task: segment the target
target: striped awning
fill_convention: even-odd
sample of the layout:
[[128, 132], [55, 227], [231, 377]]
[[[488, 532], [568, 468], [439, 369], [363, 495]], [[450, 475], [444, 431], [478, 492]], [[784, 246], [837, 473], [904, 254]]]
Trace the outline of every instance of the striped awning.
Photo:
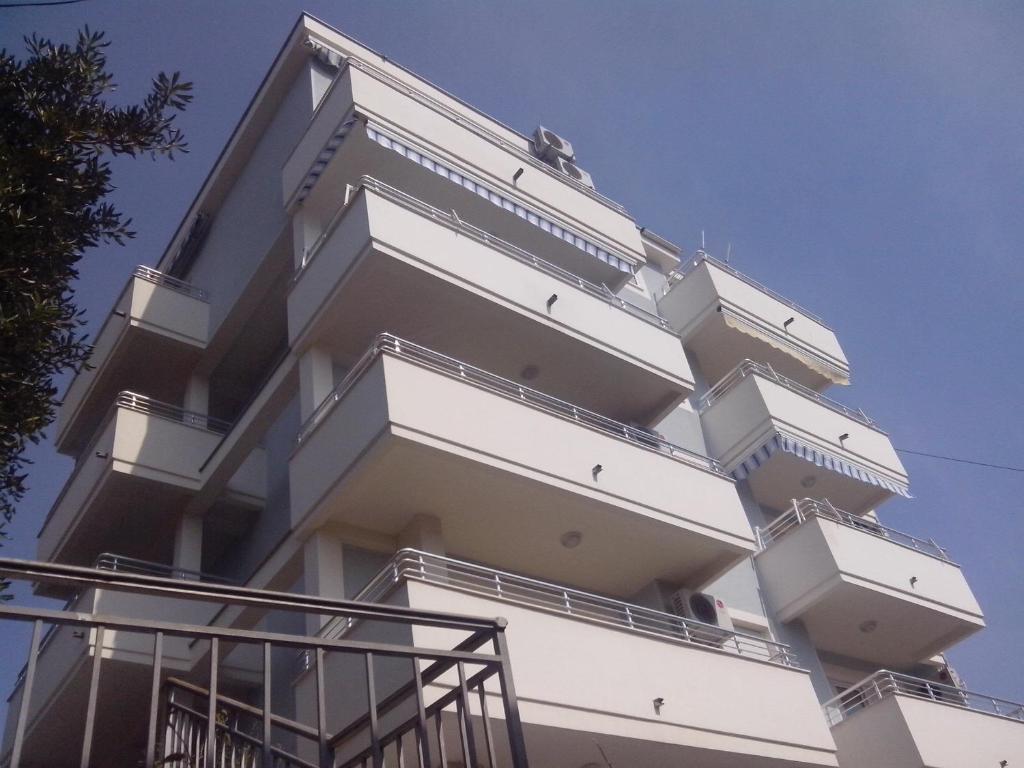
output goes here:
[[384, 132], [376, 126], [367, 123], [367, 136], [381, 146], [395, 152], [440, 176], [474, 193], [485, 200], [523, 219], [547, 233], [564, 241], [621, 272], [629, 274], [633, 273], [636, 266], [623, 256], [611, 252], [587, 238], [508, 197], [468, 175], [462, 171], [458, 171], [437, 159]]
[[777, 432], [732, 470], [731, 474], [735, 480], [744, 480], [768, 461], [773, 454], [780, 451], [796, 456], [817, 466], [852, 478], [873, 486], [881, 487], [907, 498], [912, 498], [907, 486], [821, 449], [807, 444], [785, 433]]

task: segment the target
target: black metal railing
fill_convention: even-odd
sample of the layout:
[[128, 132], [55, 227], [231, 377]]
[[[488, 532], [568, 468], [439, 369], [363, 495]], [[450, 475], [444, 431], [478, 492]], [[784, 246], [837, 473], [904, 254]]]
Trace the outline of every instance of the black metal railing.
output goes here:
[[[431, 766], [454, 745], [467, 768], [497, 768], [495, 753], [504, 754], [503, 765], [520, 768], [528, 766], [502, 619], [489, 619], [98, 569], [0, 558], [0, 577], [13, 582], [48, 583], [81, 592], [90, 589], [133, 595], [134, 616], [54, 610], [9, 602], [0, 603], [0, 620], [31, 624], [28, 660], [19, 699], [12, 699], [14, 731], [10, 750], [0, 762], [13, 768], [26, 764], [131, 765], [218, 768], [288, 768], [402, 765]], [[62, 680], [37, 673], [41, 640], [47, 625], [71, 626], [86, 644], [84, 675]], [[274, 701], [274, 679], [284, 672], [293, 683], [291, 666], [274, 668], [274, 651], [309, 651], [312, 662], [304, 687], [312, 713], [306, 720], [289, 720], [281, 715], [282, 701]], [[282, 612], [329, 619], [356, 619], [365, 630], [361, 637], [336, 638], [255, 629]], [[182, 615], [187, 601], [224, 606], [246, 628], [183, 623], [169, 618]], [[129, 707], [126, 691], [129, 679], [145, 680], [147, 707]], [[52, 754], [54, 728], [61, 730], [65, 746], [70, 737], [80, 739], [80, 755]], [[392, 640], [396, 636], [413, 639], [416, 626], [442, 631], [430, 636], [441, 638], [431, 647]], [[487, 701], [501, 705], [503, 728], [493, 729]], [[83, 711], [65, 712], [60, 723], [45, 722], [58, 708], [53, 703]], [[139, 595], [151, 599], [144, 612], [148, 618], [138, 617]], [[245, 689], [249, 703], [225, 694]], [[118, 738], [96, 738], [112, 729]], [[125, 677], [128, 666], [135, 670], [134, 678]], [[482, 699], [470, 708], [473, 695]]]

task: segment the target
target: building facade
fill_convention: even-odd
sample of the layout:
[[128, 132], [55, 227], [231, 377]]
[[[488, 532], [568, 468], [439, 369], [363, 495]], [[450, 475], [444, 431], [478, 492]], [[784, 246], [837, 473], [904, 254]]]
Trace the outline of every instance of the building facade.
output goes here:
[[[1022, 707], [965, 691], [941, 653], [985, 625], [980, 608], [952, 555], [933, 541], [889, 529], [875, 512], [890, 498], [909, 495], [907, 474], [882, 426], [824, 393], [850, 382], [850, 365], [826, 321], [704, 252], [687, 255], [595, 190], [566, 139], [545, 128], [524, 136], [310, 16], [300, 18], [161, 260], [135, 271], [96, 338], [93, 366], [70, 383], [55, 432], [56, 446], [77, 464], [39, 533], [38, 560], [412, 609], [507, 619], [508, 650], [530, 766], [949, 768], [1014, 765], [1024, 760]], [[36, 654], [30, 702], [21, 707], [25, 676], [11, 694], [3, 758], [10, 761], [22, 710], [20, 765], [78, 764], [76, 714], [87, 697], [130, 730], [131, 712], [88, 680], [101, 659], [108, 687], [148, 686], [153, 654], [106, 633], [60, 626]], [[319, 720], [341, 735], [366, 703], [345, 662], [267, 652], [277, 682], [265, 696], [244, 655], [223, 657], [222, 675], [237, 700], [308, 728]], [[210, 599], [173, 604], [175, 618], [194, 626], [238, 627], [332, 640], [458, 646], [453, 628], [376, 626], [306, 610], [303, 616], [231, 608]], [[515, 752], [490, 749], [492, 732], [465, 747], [465, 724], [487, 722], [487, 693], [459, 707], [463, 736], [435, 737], [431, 765], [514, 765]], [[77, 612], [159, 620], [167, 614], [160, 602], [41, 582], [40, 593], [69, 599]], [[293, 735], [281, 736], [275, 765], [354, 764], [341, 736], [319, 752]], [[209, 652], [185, 643], [164, 650], [185, 687]], [[138, 763], [143, 745], [107, 732], [103, 754]], [[196, 764], [199, 753], [164, 736], [162, 765]], [[215, 757], [206, 751], [205, 765], [248, 765], [241, 756]], [[449, 676], [430, 683], [438, 696], [460, 684]], [[507, 730], [497, 705], [491, 713], [494, 730]]]

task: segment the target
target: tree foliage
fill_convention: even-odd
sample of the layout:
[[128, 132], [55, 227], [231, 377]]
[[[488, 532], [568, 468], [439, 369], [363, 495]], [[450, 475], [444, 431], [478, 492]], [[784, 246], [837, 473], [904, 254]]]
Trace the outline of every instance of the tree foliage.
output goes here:
[[107, 67], [105, 34], [84, 29], [73, 46], [35, 37], [26, 38], [27, 56], [22, 60], [0, 50], [0, 516], [0, 537], [27, 488], [27, 445], [38, 442], [56, 414], [56, 375], [85, 366], [91, 349], [83, 332], [84, 317], [73, 301], [77, 264], [86, 249], [105, 243], [121, 243], [134, 236], [129, 221], [105, 197], [113, 190], [109, 157], [123, 155], [173, 156], [175, 152], [188, 150], [174, 117], [191, 102], [191, 84], [180, 80], [179, 74], [158, 74], [142, 104], [122, 106], [107, 101], [116, 87]]

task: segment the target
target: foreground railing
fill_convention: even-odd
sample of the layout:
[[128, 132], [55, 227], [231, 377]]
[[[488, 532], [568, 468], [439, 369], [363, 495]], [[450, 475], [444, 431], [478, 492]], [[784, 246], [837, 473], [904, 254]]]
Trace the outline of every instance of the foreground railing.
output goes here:
[[208, 295], [206, 291], [186, 281], [171, 276], [146, 266], [140, 265], [133, 270], [133, 276], [171, 289], [202, 301], [208, 301]]
[[450, 227], [461, 233], [489, 246], [522, 263], [546, 273], [644, 321], [670, 331], [667, 321], [659, 315], [634, 304], [615, 294], [606, 285], [593, 283], [526, 250], [464, 221], [453, 211], [443, 211], [413, 196], [370, 176], [362, 176], [357, 187], [350, 186], [346, 189], [345, 198], [328, 222], [323, 231], [305, 252], [293, 279], [298, 280], [302, 274], [334, 232], [352, 203], [363, 188], [368, 189], [404, 207]]
[[883, 669], [847, 689], [823, 705], [826, 717], [831, 726], [836, 725], [854, 713], [894, 695], [903, 695], [934, 702], [959, 706], [969, 710], [1007, 718], [1024, 722], [1024, 704], [1009, 701], [968, 691], [958, 687], [897, 673]]
[[[229, 584], [234, 582], [228, 579], [197, 571], [111, 553], [103, 553], [95, 559], [93, 567], [97, 569], [147, 575], [163, 576], [169, 578]], [[44, 633], [39, 645], [40, 656], [47, 648], [59, 626], [58, 624], [50, 624]], [[65, 602], [63, 611], [75, 610], [85, 592], [78, 591]], [[27, 667], [23, 666], [16, 678], [13, 688], [15, 692], [24, 682]]]
[[[379, 766], [385, 761], [422, 768], [433, 765], [432, 755], [445, 755], [442, 719], [456, 723], [453, 743], [460, 745], [467, 765], [496, 767], [495, 749], [510, 756], [511, 768], [526, 768], [527, 762], [502, 621], [403, 608], [45, 563], [0, 559], [0, 577], [13, 581], [54, 584], [82, 592], [92, 588], [152, 597], [152, 616], [180, 616], [182, 600], [221, 604], [226, 608], [244, 610], [248, 626], [259, 626], [258, 617], [281, 612], [448, 630], [463, 640], [453, 647], [439, 648], [182, 623], [177, 621], [54, 610], [0, 602], [0, 619], [32, 625], [25, 679], [15, 709], [15, 730], [6, 765], [48, 765], [72, 759], [65, 753], [55, 754], [46, 734], [59, 727], [68, 738], [80, 736], [80, 765], [203, 766], [207, 768], [240, 768], [240, 754], [259, 754], [252, 766]], [[273, 678], [283, 672], [291, 683], [291, 669], [274, 669], [273, 652], [280, 648], [312, 653], [313, 723], [289, 723], [306, 738], [313, 759], [280, 750], [276, 736], [285, 720], [273, 712]], [[42, 634], [47, 624], [80, 628], [94, 650], [87, 663], [87, 691], [57, 693], [54, 681], [42, 674], [50, 688], [45, 699], [33, 703]], [[130, 662], [141, 665], [150, 681], [147, 711], [134, 711], [118, 698], [126, 661], [112, 667], [109, 658], [130, 645]], [[179, 669], [184, 648], [190, 653], [192, 675], [189, 701], [165, 699], [165, 651], [173, 643]], [[387, 696], [378, 696], [377, 659], [401, 659], [407, 679]], [[470, 697], [497, 697], [503, 709], [502, 744], [497, 745], [486, 708], [470, 716]], [[261, 707], [226, 699], [222, 689], [243, 685], [251, 689], [254, 678], [261, 681]], [[327, 709], [327, 689], [346, 692], [346, 703], [366, 713], [353, 718]], [[50, 715], [57, 694], [67, 708], [84, 700], [84, 711], [67, 714], [61, 723], [39, 723]], [[330, 676], [337, 659], [357, 657], [358, 675]], [[124, 736], [115, 742], [94, 739], [99, 719]], [[457, 673], [459, 683], [439, 695], [429, 684]], [[250, 669], [235, 650], [248, 646], [262, 662]], [[474, 747], [474, 729], [482, 730], [487, 749]], [[386, 683], [395, 687], [395, 666], [388, 667]], [[114, 678], [100, 689], [105, 668]], [[239, 713], [246, 707], [247, 723], [239, 728]], [[134, 752], [135, 733], [146, 746]]]
[[231, 429], [231, 422], [189, 410], [139, 394], [129, 391], [122, 391], [117, 395], [116, 406], [149, 415], [157, 416], [163, 418], [202, 428], [214, 432], [225, 433]]
[[758, 375], [775, 382], [788, 389], [884, 434], [877, 424], [860, 409], [853, 409], [821, 394], [777, 372], [769, 365], [745, 359], [703, 395], [700, 402], [701, 412], [707, 409], [749, 376]]
[[[364, 602], [381, 602], [396, 588], [406, 581], [415, 580], [468, 591], [501, 601], [561, 613], [578, 620], [604, 624], [673, 641], [714, 648], [752, 658], [793, 667], [799, 666], [796, 656], [787, 645], [756, 636], [729, 630], [676, 615], [472, 563], [410, 549], [402, 549], [354, 599]], [[354, 623], [346, 620], [332, 623], [323, 632], [328, 636], [343, 636]]]
[[953, 563], [946, 550], [931, 539], [924, 540], [883, 525], [872, 519], [857, 516], [833, 506], [827, 499], [822, 501], [807, 498], [800, 500], [793, 500], [791, 508], [767, 526], [755, 528], [759, 549], [762, 551], [781, 536], [807, 522], [816, 518], [826, 519], [871, 535], [886, 539], [896, 544], [948, 562]]
[[299, 430], [296, 441], [300, 445], [305, 441], [366, 370], [384, 353], [412, 361], [438, 372], [499, 394], [515, 398], [524, 404], [634, 443], [640, 446], [660, 451], [675, 459], [723, 475], [724, 471], [716, 460], [668, 442], [653, 431], [624, 424], [445, 355], [387, 333], [378, 335], [369, 349], [349, 371], [341, 382], [315, 410]]

